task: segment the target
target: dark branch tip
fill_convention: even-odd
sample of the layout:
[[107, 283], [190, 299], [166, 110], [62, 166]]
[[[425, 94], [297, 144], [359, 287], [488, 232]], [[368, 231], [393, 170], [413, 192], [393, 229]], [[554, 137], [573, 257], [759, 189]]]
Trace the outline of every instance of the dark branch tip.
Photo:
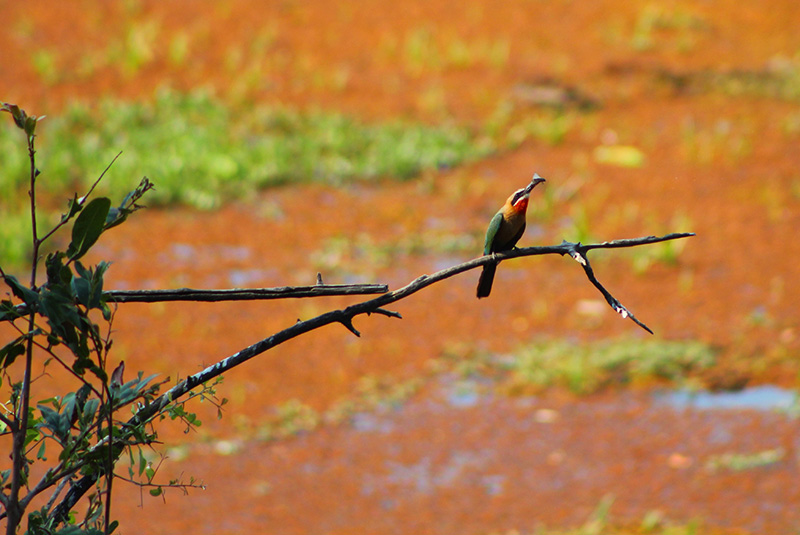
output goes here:
[[377, 308], [372, 311], [367, 312], [368, 315], [371, 315], [373, 313], [387, 316], [388, 317], [392, 317], [402, 319], [402, 317], [400, 313], [381, 308]]

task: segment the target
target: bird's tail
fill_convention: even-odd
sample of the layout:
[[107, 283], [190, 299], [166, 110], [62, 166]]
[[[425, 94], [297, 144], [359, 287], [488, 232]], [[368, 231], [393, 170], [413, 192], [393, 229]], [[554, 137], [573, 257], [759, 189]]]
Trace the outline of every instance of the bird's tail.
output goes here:
[[480, 276], [477, 288], [477, 297], [480, 298], [488, 297], [491, 291], [496, 270], [496, 264], [488, 264], [484, 266]]

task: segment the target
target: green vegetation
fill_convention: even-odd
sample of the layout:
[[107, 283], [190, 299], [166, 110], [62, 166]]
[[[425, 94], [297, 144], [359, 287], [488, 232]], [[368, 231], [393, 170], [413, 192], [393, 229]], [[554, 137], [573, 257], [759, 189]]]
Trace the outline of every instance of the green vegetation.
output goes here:
[[[115, 164], [105, 189], [111, 189], [145, 170], [159, 184], [150, 203], [179, 203], [201, 208], [215, 208], [225, 199], [242, 196], [259, 188], [287, 183], [315, 182], [338, 183], [353, 180], [372, 180], [385, 177], [408, 179], [427, 169], [455, 165], [465, 160], [487, 154], [492, 146], [478, 143], [466, 129], [455, 127], [432, 127], [397, 122], [377, 125], [364, 124], [337, 113], [309, 112], [260, 107], [237, 113], [202, 91], [185, 95], [164, 90], [152, 104], [103, 101], [97, 110], [84, 105], [74, 105], [60, 118], [52, 119], [45, 133], [50, 147], [40, 155], [54, 186], [67, 190], [75, 183], [84, 184], [92, 179], [83, 175], [85, 169], [100, 170], [123, 148], [124, 154]], [[24, 173], [24, 162], [19, 159], [11, 163], [3, 182]], [[0, 142], [4, 148], [9, 139], [5, 134]]]
[[540, 340], [520, 347], [509, 354], [498, 357], [457, 347], [447, 352], [432, 365], [435, 371], [451, 370], [464, 376], [482, 375], [496, 377], [500, 388], [511, 394], [535, 393], [550, 388], [565, 388], [577, 394], [589, 394], [611, 386], [654, 381], [666, 381], [681, 384], [688, 382], [692, 372], [709, 368], [715, 363], [715, 355], [710, 347], [698, 341], [672, 341], [622, 338], [588, 344], [570, 342], [563, 340]]
[[698, 124], [694, 117], [687, 117], [682, 123], [680, 148], [683, 156], [688, 162], [703, 164], [713, 164], [720, 158], [727, 162], [734, 163], [738, 162], [749, 155], [753, 149], [753, 128], [745, 122], [737, 122], [727, 119], [720, 119], [711, 127]]
[[646, 157], [642, 151], [634, 146], [622, 145], [602, 145], [595, 148], [593, 155], [596, 162], [603, 164], [632, 168], [641, 168], [645, 163]]
[[[49, 144], [38, 156], [47, 175], [49, 201], [88, 187], [119, 151], [123, 151], [100, 187], [100, 193], [121, 189], [133, 176], [150, 175], [158, 186], [150, 198], [150, 205], [177, 203], [204, 209], [218, 208], [225, 200], [249, 195], [258, 189], [288, 183], [322, 182], [332, 184], [389, 178], [409, 179], [424, 171], [447, 167], [487, 155], [494, 150], [494, 142], [473, 135], [467, 128], [452, 126], [428, 126], [397, 121], [383, 124], [364, 124], [342, 114], [261, 107], [239, 112], [230, 109], [204, 91], [185, 95], [163, 90], [151, 104], [104, 101], [97, 106], [72, 105], [62, 117], [49, 118], [41, 135]], [[0, 203], [6, 225], [19, 226], [11, 210], [26, 203], [27, 159], [16, 148], [11, 133], [5, 130], [0, 131], [0, 151], [4, 156], [4, 171], [0, 178]], [[0, 242], [0, 257], [18, 263], [19, 246], [9, 241]]]
[[597, 391], [608, 386], [656, 380], [664, 380], [681, 383], [686, 380], [690, 372], [709, 368], [715, 361], [714, 352], [706, 345], [697, 341], [642, 341], [630, 339], [622, 339], [585, 345], [581, 345], [559, 340], [534, 343], [517, 351], [506, 365], [512, 372], [511, 385], [514, 389], [537, 390], [552, 386], [564, 387], [575, 393], [585, 394]]
[[383, 43], [384, 54], [390, 57], [400, 52], [402, 64], [406, 72], [413, 76], [420, 76], [431, 73], [439, 73], [447, 70], [464, 69], [478, 65], [501, 69], [507, 65], [510, 54], [510, 42], [506, 39], [464, 38], [452, 32], [439, 34], [428, 27], [420, 27], [406, 33], [401, 45], [395, 40], [388, 40]]
[[453, 372], [463, 377], [493, 377], [500, 389], [510, 394], [536, 393], [551, 388], [565, 388], [576, 394], [585, 395], [613, 386], [656, 381], [665, 381], [683, 385], [690, 382], [692, 372], [704, 370], [714, 365], [716, 359], [714, 351], [707, 345], [698, 341], [641, 340], [627, 337], [590, 343], [579, 343], [556, 339], [533, 341], [501, 356], [480, 352], [459, 344], [449, 349], [438, 359], [432, 362], [431, 369], [433, 373]]
[[275, 407], [275, 413], [271, 419], [259, 429], [259, 438], [266, 440], [273, 440], [285, 438], [316, 429], [321, 424], [321, 418], [318, 412], [311, 407], [296, 399], [292, 399], [283, 404]]
[[696, 31], [705, 31], [708, 27], [707, 22], [701, 17], [683, 8], [674, 8], [666, 7], [660, 4], [647, 4], [640, 12], [635, 22], [633, 33], [629, 43], [636, 51], [647, 51], [656, 48], [662, 44], [681, 52], [686, 53], [694, 49], [697, 43]]
[[708, 90], [717, 90], [728, 96], [753, 96], [778, 99], [795, 102], [800, 100], [800, 52], [791, 57], [779, 56], [770, 59], [765, 68], [761, 70], [699, 73], [697, 82], [702, 86], [706, 86]]
[[[706, 69], [695, 71], [680, 71], [662, 70], [657, 73], [658, 80], [678, 92], [691, 94], [704, 93], [716, 93], [731, 97], [753, 97], [797, 102], [800, 98], [800, 52], [790, 56], [778, 55], [769, 59], [763, 67], [754, 69], [736, 69], [720, 70]], [[786, 125], [788, 129], [787, 133], [791, 133], [794, 123], [790, 114]]]
[[531, 139], [537, 140], [552, 146], [557, 146], [564, 142], [568, 134], [574, 129], [579, 117], [577, 112], [558, 109], [546, 109], [524, 110], [507, 100], [499, 103], [495, 110], [486, 122], [484, 129], [488, 136], [494, 139], [502, 140], [502, 145], [510, 148], [514, 148]]
[[760, 451], [752, 454], [730, 453], [726, 453], [711, 457], [707, 461], [705, 465], [708, 470], [715, 471], [725, 470], [738, 471], [749, 470], [769, 466], [781, 462], [786, 456], [786, 451], [782, 448], [776, 448]]
[[[304, 433], [313, 431], [322, 425], [336, 425], [349, 420], [357, 413], [397, 407], [417, 392], [424, 382], [422, 378], [413, 378], [403, 382], [399, 382], [390, 378], [381, 378], [373, 376], [364, 376], [358, 383], [354, 392], [335, 403], [325, 411], [319, 412], [296, 398], [275, 407], [274, 412], [266, 421], [257, 427], [256, 434], [259, 439], [268, 441], [284, 439]], [[252, 429], [253, 425], [248, 425], [247, 430]]]
[[190, 56], [191, 46], [191, 38], [187, 31], [181, 31], [173, 36], [169, 42], [168, 53], [168, 59], [170, 64], [174, 66], [183, 66]]
[[61, 79], [62, 75], [58, 67], [58, 58], [56, 52], [44, 49], [40, 49], [33, 54], [32, 59], [34, 69], [48, 87], [54, 85]]

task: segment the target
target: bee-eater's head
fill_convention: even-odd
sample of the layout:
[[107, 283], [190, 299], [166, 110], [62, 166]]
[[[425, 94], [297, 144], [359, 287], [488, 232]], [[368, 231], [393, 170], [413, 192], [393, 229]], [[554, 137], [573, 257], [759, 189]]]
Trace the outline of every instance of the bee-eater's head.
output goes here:
[[513, 194], [510, 200], [510, 204], [517, 210], [525, 210], [527, 207], [529, 196], [534, 187], [540, 183], [547, 181], [534, 172], [532, 180], [526, 187], [518, 190]]

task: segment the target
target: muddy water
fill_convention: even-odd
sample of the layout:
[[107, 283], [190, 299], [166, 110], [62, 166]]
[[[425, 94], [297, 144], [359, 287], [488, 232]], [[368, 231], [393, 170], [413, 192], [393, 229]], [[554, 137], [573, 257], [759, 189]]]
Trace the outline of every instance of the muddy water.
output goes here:
[[[147, 531], [166, 534], [182, 529], [188, 516], [199, 533], [231, 533], [262, 526], [274, 533], [410, 533], [482, 533], [582, 523], [604, 497], [613, 496], [612, 517], [615, 523], [638, 523], [647, 512], [659, 511], [665, 518], [685, 522], [700, 518], [709, 526], [745, 529], [754, 533], [789, 533], [800, 524], [797, 447], [800, 437], [795, 420], [774, 411], [676, 408], [652, 400], [649, 395], [628, 393], [566, 401], [551, 397], [506, 398], [486, 392], [465, 396], [469, 386], [443, 378], [402, 407], [355, 415], [350, 425], [326, 429], [279, 443], [240, 442], [234, 455], [220, 455], [226, 446], [213, 443], [191, 445], [186, 461], [170, 463], [169, 471], [197, 473], [197, 467], [205, 467], [203, 480], [210, 490], [185, 497], [171, 492], [166, 505], [148, 502], [143, 513], [165, 519]], [[772, 456], [765, 466], [741, 470], [718, 461], [731, 453]], [[134, 511], [136, 495], [117, 503], [119, 511]]]

